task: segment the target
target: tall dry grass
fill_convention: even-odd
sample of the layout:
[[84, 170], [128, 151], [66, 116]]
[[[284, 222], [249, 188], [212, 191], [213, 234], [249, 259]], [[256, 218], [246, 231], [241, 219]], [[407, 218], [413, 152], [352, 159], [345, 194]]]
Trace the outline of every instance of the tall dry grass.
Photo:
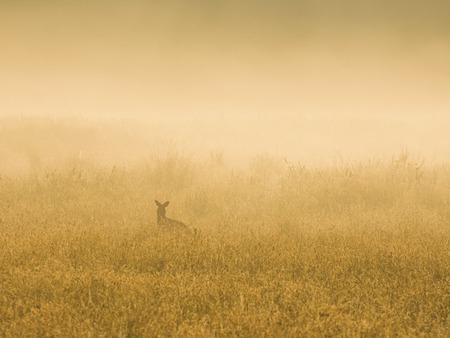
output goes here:
[[[406, 153], [389, 160], [344, 164], [332, 167], [314, 169], [290, 164], [271, 156], [255, 156], [247, 169], [232, 168], [217, 153], [206, 160], [197, 160], [172, 151], [129, 166], [88, 166], [77, 164], [54, 169], [44, 168], [19, 175], [3, 173], [0, 178], [0, 336], [281, 336], [447, 336], [449, 331], [450, 285], [450, 167], [443, 165], [429, 166]], [[196, 227], [197, 236], [164, 231], [156, 226], [155, 198], [169, 200], [168, 215]]]

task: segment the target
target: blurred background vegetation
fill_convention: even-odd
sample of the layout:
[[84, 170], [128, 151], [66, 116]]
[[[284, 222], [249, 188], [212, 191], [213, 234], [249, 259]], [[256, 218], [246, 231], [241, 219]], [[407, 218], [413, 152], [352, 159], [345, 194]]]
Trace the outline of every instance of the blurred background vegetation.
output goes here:
[[[2, 123], [0, 149], [0, 334], [7, 336], [45, 335], [170, 336], [254, 336], [269, 334], [275, 336], [423, 335], [444, 337], [448, 333], [450, 260], [448, 249], [450, 238], [450, 167], [446, 164], [429, 164], [421, 157], [404, 151], [390, 158], [354, 161], [342, 159], [328, 165], [309, 166], [265, 153], [236, 161], [228, 160], [226, 153], [217, 150], [189, 152], [175, 141], [167, 143], [167, 134], [125, 121], [122, 126], [62, 120], [26, 118]], [[167, 215], [180, 220], [197, 230], [196, 236], [170, 232], [157, 227], [155, 199], [171, 201]]]

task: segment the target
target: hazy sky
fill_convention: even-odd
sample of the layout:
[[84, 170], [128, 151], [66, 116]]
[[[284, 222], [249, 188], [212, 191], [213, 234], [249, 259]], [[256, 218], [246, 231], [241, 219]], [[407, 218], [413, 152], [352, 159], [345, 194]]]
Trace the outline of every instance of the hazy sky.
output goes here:
[[105, 117], [129, 116], [151, 120], [163, 128], [169, 124], [200, 144], [210, 144], [218, 149], [231, 147], [235, 150], [287, 152], [294, 155], [309, 153], [325, 158], [332, 152], [363, 154], [395, 152], [404, 147], [447, 159], [450, 152], [446, 139], [450, 121], [450, 0], [186, 0], [65, 0], [0, 0], [0, 115], [68, 115]]
[[25, 0], [0, 0], [0, 112], [4, 114], [19, 113], [125, 114], [198, 113], [331, 114], [379, 114], [448, 113], [450, 88], [450, 2], [442, 0], [384, 0], [372, 1], [350, 0], [162, 0], [158, 1], [130, 0], [89, 1]]

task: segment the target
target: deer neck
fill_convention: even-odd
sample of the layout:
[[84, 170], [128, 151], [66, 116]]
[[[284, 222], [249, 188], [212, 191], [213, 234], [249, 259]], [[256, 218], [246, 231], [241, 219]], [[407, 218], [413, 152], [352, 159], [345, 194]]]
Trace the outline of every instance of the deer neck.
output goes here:
[[166, 223], [166, 217], [159, 214], [157, 214], [157, 223], [158, 225], [162, 225]]

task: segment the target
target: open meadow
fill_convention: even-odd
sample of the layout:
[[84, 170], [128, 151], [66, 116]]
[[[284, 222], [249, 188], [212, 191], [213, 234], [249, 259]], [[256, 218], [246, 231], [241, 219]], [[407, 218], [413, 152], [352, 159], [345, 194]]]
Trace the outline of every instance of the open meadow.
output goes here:
[[[406, 152], [391, 158], [315, 167], [293, 164], [275, 156], [263, 155], [252, 157], [245, 168], [231, 165], [217, 152], [199, 159], [178, 151], [154, 152], [140, 161], [111, 165], [106, 162], [96, 165], [95, 156], [82, 155], [67, 141], [68, 132], [60, 127], [24, 127], [23, 120], [18, 127], [2, 128], [2, 163], [0, 180], [0, 337], [60, 336], [73, 337], [194, 336], [294, 337], [303, 336], [416, 336], [447, 337], [450, 329], [450, 165], [426, 164]], [[192, 233], [165, 230], [156, 224], [156, 200], [171, 202], [167, 210], [168, 216], [182, 221], [196, 230]], [[26, 170], [12, 170], [12, 148], [27, 165]], [[92, 133], [81, 134], [73, 127], [74, 139], [87, 141]], [[16, 135], [24, 135], [39, 135], [40, 144]], [[68, 160], [58, 166], [53, 159], [62, 157], [65, 149]], [[51, 149], [61, 152], [43, 157]], [[66, 139], [61, 146], [57, 140]]]
[[411, 337], [450, 338], [450, 0], [244, 0], [0, 0], [0, 338], [45, 337], [244, 337]]

